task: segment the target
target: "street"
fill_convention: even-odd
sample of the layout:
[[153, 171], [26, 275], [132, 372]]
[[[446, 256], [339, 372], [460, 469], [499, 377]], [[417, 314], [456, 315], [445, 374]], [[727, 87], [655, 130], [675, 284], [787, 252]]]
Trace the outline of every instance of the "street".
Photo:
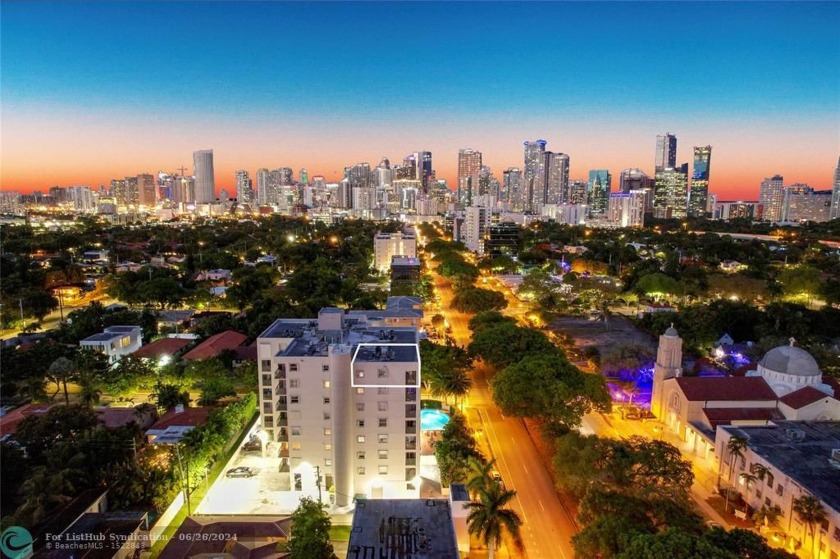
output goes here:
[[[468, 399], [468, 406], [477, 411], [482, 425], [471, 425], [474, 429], [481, 428], [487, 436], [493, 458], [497, 460], [496, 467], [501, 474], [507, 488], [517, 490], [517, 496], [512, 507], [523, 520], [522, 535], [527, 557], [534, 559], [550, 558], [571, 559], [575, 556], [570, 538], [577, 530], [575, 523], [558, 498], [551, 476], [541, 461], [539, 453], [520, 420], [503, 416], [493, 402], [486, 380], [476, 373], [473, 386]], [[458, 345], [467, 346], [472, 338], [468, 323], [470, 316], [452, 309], [450, 305], [453, 294], [449, 282], [433, 271], [436, 292], [441, 299], [441, 306], [452, 331], [452, 335]]]

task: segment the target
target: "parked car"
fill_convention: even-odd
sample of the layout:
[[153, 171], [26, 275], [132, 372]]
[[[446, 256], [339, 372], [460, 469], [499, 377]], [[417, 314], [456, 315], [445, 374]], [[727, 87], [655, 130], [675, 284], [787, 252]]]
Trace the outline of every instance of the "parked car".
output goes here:
[[492, 470], [490, 475], [494, 482], [498, 483], [502, 491], [506, 490], [505, 489], [505, 485], [501, 475], [499, 472], [494, 470], [493, 472]]
[[257, 474], [252, 468], [248, 467], [237, 467], [226, 471], [226, 478], [248, 478], [252, 477]]
[[262, 451], [262, 444], [259, 438], [253, 437], [242, 446], [243, 451]]

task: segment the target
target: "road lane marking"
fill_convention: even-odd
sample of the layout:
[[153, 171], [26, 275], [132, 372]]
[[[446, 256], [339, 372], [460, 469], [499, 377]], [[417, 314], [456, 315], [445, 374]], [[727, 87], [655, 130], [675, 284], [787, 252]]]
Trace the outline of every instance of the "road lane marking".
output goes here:
[[526, 465], [524, 464], [522, 464], [523, 468], [527, 474], [528, 472], [529, 474], [529, 472]]
[[542, 502], [538, 498], [538, 502], [543, 512], [547, 511], [546, 510]]

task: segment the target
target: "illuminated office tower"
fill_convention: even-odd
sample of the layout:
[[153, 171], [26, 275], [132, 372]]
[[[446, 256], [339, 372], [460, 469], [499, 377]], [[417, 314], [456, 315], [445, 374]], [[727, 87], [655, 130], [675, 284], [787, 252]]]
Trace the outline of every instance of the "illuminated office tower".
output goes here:
[[608, 170], [591, 170], [589, 174], [588, 194], [587, 196], [590, 209], [590, 215], [595, 216], [604, 215], [607, 211], [610, 192], [611, 194], [611, 175]]
[[432, 153], [428, 151], [418, 151], [413, 154], [414, 166], [414, 179], [421, 181], [423, 193], [427, 194], [433, 174], [432, 163]]
[[781, 221], [783, 217], [784, 193], [784, 178], [780, 175], [775, 175], [772, 177], [766, 178], [761, 182], [759, 194], [759, 202], [763, 209], [763, 220], [772, 222]]
[[619, 176], [619, 192], [624, 193], [628, 193], [632, 190], [639, 190], [649, 188], [649, 177], [645, 172], [637, 168], [630, 168], [622, 170]]
[[247, 170], [236, 170], [235, 175], [236, 193], [237, 203], [241, 205], [244, 204], [250, 204], [252, 200], [252, 183]]
[[157, 201], [157, 193], [154, 176], [150, 174], [141, 174], [137, 176], [138, 202], [141, 205], [149, 207], [153, 207]]
[[831, 205], [830, 210], [830, 219], [835, 219], [840, 218], [840, 157], [838, 157], [838, 162], [834, 174]]
[[654, 217], [668, 219], [684, 219], [687, 215], [688, 162], [678, 167], [666, 167], [657, 169], [655, 177], [654, 204]]
[[257, 170], [256, 177], [257, 188], [256, 191], [256, 200], [258, 205], [269, 205], [270, 173], [269, 169], [261, 168]]
[[712, 146], [699, 147], [695, 146], [694, 149], [693, 170], [688, 202], [688, 215], [692, 217], [704, 217], [707, 212], [711, 154]]
[[521, 170], [515, 167], [511, 167], [503, 171], [503, 199], [510, 204], [511, 208], [516, 211], [521, 210], [522, 204], [522, 177]]
[[587, 180], [578, 179], [569, 181], [568, 194], [568, 198], [567, 202], [570, 204], [588, 204], [588, 198], [587, 194], [588, 184]]
[[533, 142], [528, 141], [524, 142], [524, 177], [523, 175], [525, 193], [524, 208], [525, 211], [536, 211], [538, 205], [542, 200], [545, 182], [545, 150], [547, 142], [541, 139]]
[[125, 185], [126, 201], [128, 205], [133, 206], [137, 206], [139, 202], [139, 195], [138, 178], [135, 176], [131, 177], [125, 177]]
[[109, 195], [114, 199], [114, 203], [118, 206], [126, 206], [128, 203], [128, 198], [127, 187], [125, 179], [112, 179], [110, 185]]
[[195, 151], [193, 155], [194, 163], [195, 189], [195, 202], [199, 204], [204, 203], [209, 203], [215, 201], [216, 197], [213, 155], [213, 149]]
[[676, 168], [677, 142], [677, 137], [667, 132], [664, 136], [656, 136], [655, 169], [670, 167], [671, 168]]
[[482, 156], [481, 152], [469, 148], [459, 149], [458, 160], [458, 175], [457, 196], [459, 204], [463, 207], [471, 205], [473, 196], [476, 195], [476, 191], [478, 187], [478, 180], [482, 165]]
[[543, 204], [557, 204], [566, 202], [568, 198], [569, 166], [569, 155], [562, 153], [556, 153], [548, 151], [545, 154], [545, 181], [544, 188], [541, 200]]
[[309, 184], [309, 177], [308, 172], [306, 168], [301, 168], [299, 172], [299, 181], [298, 181], [301, 186], [305, 186]]

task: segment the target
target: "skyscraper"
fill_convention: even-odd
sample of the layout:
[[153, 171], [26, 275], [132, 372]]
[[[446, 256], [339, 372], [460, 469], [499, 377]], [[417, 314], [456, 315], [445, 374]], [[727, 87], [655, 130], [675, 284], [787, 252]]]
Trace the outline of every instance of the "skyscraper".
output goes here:
[[459, 149], [458, 160], [458, 175], [457, 196], [459, 204], [464, 207], [471, 205], [473, 196], [475, 195], [478, 187], [478, 179], [482, 164], [482, 156], [481, 152], [469, 148]]
[[654, 217], [668, 219], [684, 219], [687, 215], [688, 162], [678, 167], [663, 167], [657, 168], [655, 179], [654, 202]]
[[655, 169], [669, 167], [676, 168], [677, 142], [677, 137], [667, 132], [664, 136], [656, 136]]
[[566, 202], [568, 198], [569, 164], [569, 155], [562, 153], [556, 153], [548, 151], [545, 154], [545, 183], [541, 202], [544, 204], [557, 204]]
[[599, 216], [605, 214], [607, 211], [611, 189], [611, 175], [608, 170], [591, 170], [589, 173], [588, 196], [588, 202], [590, 206], [590, 216]]
[[154, 176], [150, 174], [141, 174], [137, 176], [138, 192], [139, 198], [138, 203], [143, 206], [152, 207], [156, 204], [157, 198]]
[[252, 199], [252, 183], [247, 170], [237, 170], [235, 173], [236, 193], [237, 203], [241, 205], [246, 204], [250, 204]]
[[775, 175], [772, 177], [766, 178], [761, 182], [759, 196], [759, 202], [763, 208], [763, 219], [767, 221], [780, 221], [783, 216], [784, 192], [784, 178], [780, 175]]
[[703, 217], [706, 215], [708, 199], [708, 189], [710, 170], [711, 151], [713, 147], [709, 146], [700, 147], [694, 146], [694, 153], [692, 179], [689, 194], [688, 211], [688, 215], [692, 217]]
[[587, 204], [588, 202], [587, 192], [588, 188], [588, 181], [580, 179], [576, 179], [569, 182], [568, 193], [568, 198], [567, 202], [570, 204]]
[[299, 172], [299, 182], [301, 186], [305, 186], [309, 184], [309, 177], [308, 172], [306, 168], [301, 168]]
[[524, 142], [524, 188], [525, 192], [524, 211], [536, 211], [536, 206], [542, 202], [543, 191], [545, 182], [545, 150], [547, 143], [545, 140], [540, 139], [533, 142], [528, 141]]
[[125, 177], [126, 191], [126, 198], [127, 204], [133, 206], [137, 206], [139, 202], [139, 194], [138, 179], [136, 175], [132, 177]]
[[503, 173], [503, 199], [508, 202], [515, 211], [521, 210], [522, 204], [522, 186], [521, 182], [522, 178], [521, 169], [514, 167], [506, 169]]
[[200, 150], [193, 153], [194, 164], [195, 190], [195, 203], [209, 203], [215, 201], [216, 197], [213, 156], [213, 150]]
[[118, 206], [124, 206], [128, 205], [128, 197], [126, 181], [125, 179], [111, 179], [109, 194], [114, 199], [114, 203]]
[[840, 157], [838, 157], [838, 163], [835, 169], [832, 193], [832, 197], [830, 213], [830, 219], [835, 219], [840, 218]]
[[257, 186], [256, 193], [256, 201], [258, 205], [269, 205], [269, 193], [270, 171], [266, 168], [261, 168], [257, 170], [256, 177]]
[[415, 174], [414, 178], [421, 181], [423, 193], [427, 194], [433, 173], [432, 164], [432, 153], [428, 151], [418, 151], [413, 154], [415, 167]]
[[649, 177], [642, 169], [633, 168], [621, 170], [619, 190], [622, 193], [628, 193], [632, 190], [639, 190], [649, 188]]

